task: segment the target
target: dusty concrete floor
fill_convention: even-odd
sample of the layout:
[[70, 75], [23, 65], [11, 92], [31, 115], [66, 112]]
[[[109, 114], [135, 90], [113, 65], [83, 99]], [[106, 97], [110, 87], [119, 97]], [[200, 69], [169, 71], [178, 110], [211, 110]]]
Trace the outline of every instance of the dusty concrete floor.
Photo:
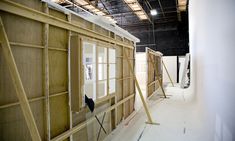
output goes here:
[[198, 115], [199, 113], [196, 105], [191, 99], [189, 94], [187, 94], [187, 90], [181, 89], [177, 84], [174, 88], [169, 84], [165, 88], [166, 94], [169, 95], [169, 99], [164, 99], [160, 98], [156, 93], [148, 100], [148, 104], [154, 121], [161, 124], [159, 125], [144, 124], [147, 118], [143, 108], [142, 108], [131, 117], [123, 122], [124, 123], [120, 125], [107, 137], [106, 137], [105, 141], [209, 141], [210, 139], [204, 133], [201, 125], [202, 121]]

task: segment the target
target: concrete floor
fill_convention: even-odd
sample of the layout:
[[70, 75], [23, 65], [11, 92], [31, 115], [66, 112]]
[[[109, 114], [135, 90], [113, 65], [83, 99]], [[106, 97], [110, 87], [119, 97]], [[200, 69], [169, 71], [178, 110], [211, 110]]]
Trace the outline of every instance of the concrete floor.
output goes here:
[[174, 88], [169, 84], [165, 88], [166, 94], [169, 95], [169, 99], [163, 99], [155, 94], [152, 96], [148, 102], [152, 117], [155, 122], [160, 123], [160, 125], [155, 125], [145, 124], [146, 119], [147, 120], [145, 112], [142, 108], [128, 119], [127, 119], [121, 124], [107, 137], [106, 137], [105, 141], [166, 141], [210, 141], [210, 140], [205, 133], [202, 128], [201, 124], [203, 123], [198, 114], [199, 113], [196, 104], [190, 100], [191, 95], [187, 94], [187, 90], [181, 89], [177, 84]]

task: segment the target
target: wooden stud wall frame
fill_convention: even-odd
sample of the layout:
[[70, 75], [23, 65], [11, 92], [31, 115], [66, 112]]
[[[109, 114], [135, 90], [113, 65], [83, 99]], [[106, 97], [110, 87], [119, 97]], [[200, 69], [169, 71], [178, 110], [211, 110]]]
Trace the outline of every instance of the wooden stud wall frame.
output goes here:
[[[116, 89], [115, 93], [97, 100], [95, 113], [100, 117], [106, 112], [106, 117], [104, 120], [104, 127], [110, 132], [124, 119], [128, 117], [134, 110], [135, 83], [133, 75], [130, 74], [130, 67], [127, 62], [127, 58], [131, 63], [133, 71], [134, 67], [135, 58], [134, 54], [135, 44], [131, 41], [123, 37], [117, 36], [111, 31], [106, 30], [94, 24], [84, 20], [74, 15], [67, 15], [54, 9], [49, 8], [46, 4], [38, 0], [23, 0], [15, 2], [8, 0], [0, 0], [0, 13], [12, 53], [22, 82], [22, 86], [25, 90], [26, 98], [32, 112], [33, 117], [28, 116], [24, 116], [20, 107], [22, 103], [16, 95], [16, 91], [11, 79], [7, 61], [3, 56], [2, 44], [0, 47], [0, 113], [0, 140], [25, 140], [39, 140], [36, 131], [31, 133], [32, 127], [26, 125], [25, 117], [35, 121], [41, 140], [78, 140], [78, 138], [84, 140], [96, 140], [97, 133], [99, 128], [93, 114], [91, 114], [87, 108], [82, 106], [82, 100], [84, 80], [82, 61], [82, 40], [87, 40], [92, 41], [99, 45], [104, 45], [109, 49], [114, 48], [116, 51]], [[101, 133], [100, 140], [104, 139], [106, 135]], [[124, 51], [128, 54], [126, 59], [123, 53]]]
[[[163, 75], [162, 70], [162, 54], [159, 52], [154, 51], [149, 48], [146, 48], [146, 52], [147, 68], [147, 82], [146, 91], [147, 97], [149, 97], [158, 89], [161, 84], [162, 87], [162, 79]], [[160, 81], [160, 85], [159, 83]]]

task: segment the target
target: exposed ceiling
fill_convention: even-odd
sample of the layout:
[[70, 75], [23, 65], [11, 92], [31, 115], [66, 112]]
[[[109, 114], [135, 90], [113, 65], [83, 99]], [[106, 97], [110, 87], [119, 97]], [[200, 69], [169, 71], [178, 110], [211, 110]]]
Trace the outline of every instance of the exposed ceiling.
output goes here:
[[[127, 30], [135, 36], [140, 38], [141, 42], [137, 44], [137, 50], [143, 51], [145, 47], [149, 47], [155, 50], [159, 50], [166, 54], [171, 55], [179, 55], [184, 54], [188, 52], [188, 33], [187, 28], [188, 24], [187, 20], [187, 6], [188, 0], [51, 0], [56, 2], [65, 7], [78, 12], [82, 12], [82, 10], [78, 10], [77, 6], [81, 7], [86, 10], [92, 13], [99, 15], [97, 13], [105, 13], [101, 15], [109, 18], [113, 22], [114, 22], [121, 27]], [[168, 40], [171, 41], [173, 45], [167, 45], [172, 48], [168, 50], [162, 43], [166, 44]], [[157, 9], [157, 15], [153, 17], [150, 13], [151, 9]], [[136, 10], [130, 6], [138, 4], [142, 9], [136, 8]], [[148, 18], [141, 18], [138, 13], [144, 13]], [[96, 7], [90, 9], [85, 7]]]

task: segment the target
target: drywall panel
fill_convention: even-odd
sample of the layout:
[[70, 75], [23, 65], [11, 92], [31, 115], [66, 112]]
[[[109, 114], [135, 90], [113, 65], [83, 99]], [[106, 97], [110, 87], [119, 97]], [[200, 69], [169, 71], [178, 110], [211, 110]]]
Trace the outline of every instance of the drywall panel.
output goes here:
[[[147, 97], [146, 92], [147, 88], [146, 90], [147, 82], [146, 83], [147, 79], [147, 68], [146, 53], [139, 53], [139, 52], [135, 54], [136, 58], [136, 64], [135, 62], [136, 69], [136, 73], [137, 81], [138, 81], [142, 92], [145, 100], [146, 100]], [[135, 97], [135, 109], [138, 110], [141, 108], [142, 104], [138, 91], [137, 92], [137, 93]]]
[[[235, 1], [231, 0], [220, 0], [216, 1], [210, 0], [196, 0], [189, 2], [189, 35], [191, 67], [190, 82], [191, 82], [189, 90], [193, 90], [196, 103], [201, 114], [198, 114], [198, 118], [205, 119], [198, 126], [202, 129], [202, 133], [210, 140], [215, 140], [216, 136], [218, 140], [225, 141], [231, 141], [235, 139], [235, 105], [234, 101], [235, 97], [234, 93], [235, 89], [234, 73], [235, 67], [235, 58], [234, 54], [235, 50], [234, 29], [235, 21], [234, 17], [235, 9]], [[208, 6], [212, 1], [214, 5]], [[221, 126], [220, 131], [218, 130], [218, 126]]]
[[[177, 56], [163, 56], [163, 58], [162, 58], [164, 63], [166, 67], [173, 82], [174, 83], [178, 82], [177, 81]], [[164, 67], [163, 68], [163, 83], [167, 83], [166, 82], [168, 83], [171, 82]]]
[[180, 84], [183, 76], [184, 66], [185, 60], [185, 56], [181, 56], [180, 58], [179, 56], [179, 63], [178, 61], [179, 65], [179, 82]]

